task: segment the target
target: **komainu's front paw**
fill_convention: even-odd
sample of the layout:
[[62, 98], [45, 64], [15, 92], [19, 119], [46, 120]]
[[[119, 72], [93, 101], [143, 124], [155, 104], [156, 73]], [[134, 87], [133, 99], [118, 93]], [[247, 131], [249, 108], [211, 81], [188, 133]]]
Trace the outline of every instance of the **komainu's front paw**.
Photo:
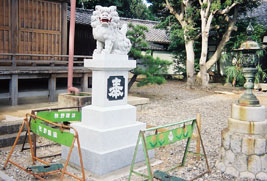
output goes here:
[[102, 54], [111, 54], [111, 51], [107, 49], [104, 49], [102, 52]]
[[97, 49], [95, 49], [93, 53], [96, 54], [101, 54], [101, 50]]

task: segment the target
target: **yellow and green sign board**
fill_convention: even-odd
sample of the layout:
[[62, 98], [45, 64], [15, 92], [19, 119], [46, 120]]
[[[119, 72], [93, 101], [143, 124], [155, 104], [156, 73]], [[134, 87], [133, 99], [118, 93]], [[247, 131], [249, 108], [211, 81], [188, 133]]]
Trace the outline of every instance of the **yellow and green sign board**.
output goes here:
[[[186, 139], [186, 144], [184, 153], [182, 163], [166, 171], [170, 171], [174, 169], [185, 165], [186, 157], [189, 152], [194, 154], [203, 155], [199, 153], [194, 153], [189, 151], [190, 144], [193, 134], [194, 129], [197, 125], [197, 129], [206, 161], [208, 171], [204, 173], [209, 173], [209, 168], [204, 148], [200, 134], [199, 128], [197, 124], [197, 119], [192, 119], [183, 121], [162, 126], [155, 127], [144, 130], [141, 130], [138, 137], [132, 162], [128, 179], [130, 181], [133, 173], [134, 175], [145, 177], [148, 181], [152, 181], [154, 177], [161, 180], [172, 180], [183, 181], [184, 179], [168, 175], [167, 172], [157, 171], [152, 174], [152, 171], [149, 159], [148, 151], [151, 150], [172, 144], [179, 141]], [[148, 174], [148, 175], [134, 171], [134, 167], [139, 145], [143, 147]], [[162, 132], [158, 130], [166, 130]]]
[[60, 129], [56, 129], [46, 125], [42, 123], [42, 121], [37, 120], [39, 121], [32, 120], [31, 123], [31, 130], [36, 134], [40, 136], [48, 139], [55, 142], [69, 147], [71, 146], [73, 142], [74, 136], [72, 133], [66, 132], [61, 132], [61, 130]]
[[40, 119], [38, 119], [38, 117], [53, 122], [66, 122], [77, 121], [81, 121], [81, 112], [79, 111], [43, 111], [37, 113], [37, 119], [32, 119], [31, 124], [31, 130], [36, 134], [43, 137], [55, 142], [69, 147], [71, 146], [73, 142], [74, 136], [73, 134], [68, 132], [64, 132], [59, 129], [53, 128], [44, 124], [44, 123], [45, 122]]
[[193, 125], [189, 124], [191, 125], [186, 125], [185, 127], [181, 127], [177, 128], [167, 131], [145, 137], [145, 139], [147, 150], [149, 150], [157, 148], [168, 145], [174, 143], [183, 139], [191, 138], [193, 130]]
[[37, 116], [50, 121], [53, 122], [60, 122], [77, 121], [81, 121], [81, 112], [79, 111], [42, 111], [37, 113]]

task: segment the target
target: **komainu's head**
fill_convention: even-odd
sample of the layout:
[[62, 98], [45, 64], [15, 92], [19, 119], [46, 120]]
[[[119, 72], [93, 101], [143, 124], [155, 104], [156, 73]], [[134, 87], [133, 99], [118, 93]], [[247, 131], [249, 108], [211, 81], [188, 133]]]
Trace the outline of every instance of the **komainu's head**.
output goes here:
[[104, 7], [98, 5], [95, 7], [95, 11], [94, 11], [92, 16], [91, 17], [91, 26], [94, 28], [98, 26], [99, 25], [104, 26], [108, 26], [117, 27], [119, 23], [119, 17], [117, 11], [116, 6]]

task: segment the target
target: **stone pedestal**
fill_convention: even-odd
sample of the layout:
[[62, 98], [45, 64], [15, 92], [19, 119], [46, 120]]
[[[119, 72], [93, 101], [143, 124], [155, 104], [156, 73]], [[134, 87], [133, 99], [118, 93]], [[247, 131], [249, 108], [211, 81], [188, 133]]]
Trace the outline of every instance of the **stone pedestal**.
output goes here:
[[[102, 175], [126, 166], [130, 165], [133, 155], [139, 131], [146, 128], [145, 123], [137, 122], [136, 119], [136, 108], [127, 103], [128, 89], [128, 71], [136, 67], [136, 62], [132, 60], [128, 60], [128, 55], [99, 55], [93, 55], [93, 60], [85, 60], [85, 66], [92, 70], [92, 105], [84, 107], [82, 110], [82, 122], [73, 124], [71, 125], [78, 130], [82, 152], [84, 168], [98, 175]], [[75, 164], [79, 165], [79, 159], [77, 151], [75, 147], [70, 161]], [[62, 157], [67, 158], [67, 148], [63, 146]], [[140, 153], [137, 161], [143, 160], [144, 156]]]
[[267, 120], [265, 120], [265, 107], [263, 106], [252, 107], [240, 106], [233, 103], [232, 108], [231, 118], [228, 119], [228, 128], [225, 128], [222, 132], [222, 144], [220, 152], [220, 157], [217, 163], [217, 168], [226, 173], [242, 179], [244, 178], [264, 180], [267, 180]]
[[82, 107], [86, 105], [90, 105], [91, 103], [91, 93], [83, 92], [82, 92], [78, 95], [73, 95], [69, 93], [62, 93], [58, 95], [58, 106], [61, 107]]

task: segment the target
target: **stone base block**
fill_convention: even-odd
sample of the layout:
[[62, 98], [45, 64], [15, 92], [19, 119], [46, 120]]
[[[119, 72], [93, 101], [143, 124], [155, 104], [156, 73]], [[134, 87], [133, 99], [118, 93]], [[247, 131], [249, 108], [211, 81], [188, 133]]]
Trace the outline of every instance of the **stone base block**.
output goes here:
[[93, 70], [126, 70], [128, 71], [136, 67], [136, 61], [134, 60], [128, 60], [128, 55], [109, 54], [93, 54], [93, 59], [85, 59], [84, 62], [84, 67], [86, 67]]
[[67, 93], [63, 93], [58, 95], [58, 103], [59, 107], [82, 107], [86, 105], [90, 105], [91, 103], [91, 94], [87, 92], [81, 92], [79, 96], [74, 95]]
[[228, 121], [228, 126], [229, 130], [235, 132], [239, 133], [252, 134], [266, 134], [267, 126], [267, 120], [261, 121], [259, 122], [243, 121], [231, 118], [229, 118]]
[[144, 130], [147, 124], [139, 122], [135, 122], [134, 124], [108, 129], [96, 129], [85, 125], [81, 123], [78, 123], [71, 125], [78, 131], [81, 147], [100, 153], [104, 152], [107, 150], [112, 150], [130, 145], [136, 144], [137, 138], [140, 130]]
[[[126, 147], [115, 150], [108, 151], [104, 153], [100, 153], [94, 152], [84, 148], [81, 148], [82, 155], [84, 167], [85, 169], [90, 171], [97, 175], [103, 175], [124, 167], [130, 165], [132, 161], [133, 156], [135, 147], [135, 145], [131, 145], [131, 146]], [[70, 160], [70, 163], [80, 167], [80, 162], [78, 154], [78, 150], [77, 147], [74, 147]], [[144, 153], [142, 149], [142, 145], [139, 145], [138, 152], [136, 159], [136, 163], [144, 160]], [[64, 146], [62, 146], [62, 157], [65, 161], [66, 159], [68, 154], [69, 148]], [[151, 151], [149, 152], [150, 158], [154, 157], [154, 153], [155, 152]]]
[[241, 106], [236, 104], [232, 104], [232, 109], [231, 118], [238, 120], [244, 121], [248, 121], [255, 122], [264, 121], [265, 119], [265, 106], [262, 105], [255, 107]]
[[91, 128], [100, 129], [108, 129], [113, 128], [119, 126], [124, 126], [128, 125], [133, 124], [136, 122], [136, 107], [132, 106], [133, 105], [125, 104], [127, 105], [123, 105], [106, 107], [92, 106], [94, 105], [83, 107], [82, 110], [82, 124], [85, 125], [90, 125]]
[[240, 178], [247, 178], [249, 179], [263, 177], [267, 174], [267, 134], [260, 135], [239, 133], [234, 132], [227, 128], [222, 131], [222, 147], [221, 147], [219, 160], [218, 160], [216, 165], [219, 170]]

